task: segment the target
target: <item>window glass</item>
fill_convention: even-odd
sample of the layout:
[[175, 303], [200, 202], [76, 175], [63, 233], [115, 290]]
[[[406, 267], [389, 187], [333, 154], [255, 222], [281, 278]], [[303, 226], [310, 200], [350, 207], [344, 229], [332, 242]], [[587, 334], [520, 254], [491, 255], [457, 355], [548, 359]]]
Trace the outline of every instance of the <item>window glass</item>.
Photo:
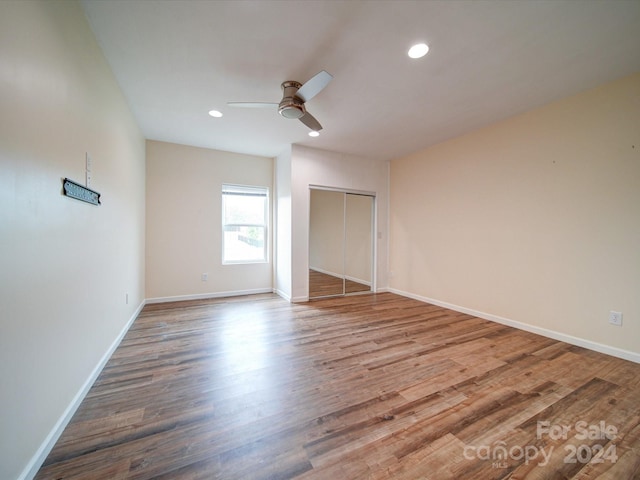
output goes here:
[[222, 194], [223, 222], [223, 263], [236, 263], [263, 262], [267, 261], [267, 230], [268, 208], [268, 189], [263, 187], [250, 187], [234, 185], [223, 185]]

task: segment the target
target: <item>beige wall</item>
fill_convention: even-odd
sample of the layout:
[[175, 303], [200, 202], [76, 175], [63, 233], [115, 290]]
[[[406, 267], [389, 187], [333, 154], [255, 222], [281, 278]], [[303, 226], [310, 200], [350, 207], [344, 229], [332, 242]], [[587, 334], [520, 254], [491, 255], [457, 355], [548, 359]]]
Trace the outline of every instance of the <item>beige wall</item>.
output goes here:
[[[146, 189], [147, 217], [146, 234], [146, 295], [148, 300], [173, 298], [192, 298], [272, 291], [272, 262], [256, 264], [222, 265], [222, 242], [221, 191], [223, 183], [262, 186], [267, 186], [273, 199], [273, 159], [153, 141], [147, 141]], [[208, 273], [208, 282], [200, 280], [203, 273]]]
[[[24, 2], [0, 1], [0, 479], [28, 478], [38, 467], [43, 455], [73, 410], [144, 299], [144, 141], [77, 2]], [[62, 196], [62, 177], [85, 183], [85, 151], [92, 155], [93, 188], [102, 194], [102, 206], [95, 206]]]
[[[592, 347], [602, 343], [624, 357], [629, 352], [640, 353], [640, 74], [636, 74], [435, 146], [391, 163], [391, 216], [390, 286], [393, 290], [481, 312], [546, 331], [585, 340]], [[623, 311], [624, 321], [622, 328], [607, 324], [609, 310]]]

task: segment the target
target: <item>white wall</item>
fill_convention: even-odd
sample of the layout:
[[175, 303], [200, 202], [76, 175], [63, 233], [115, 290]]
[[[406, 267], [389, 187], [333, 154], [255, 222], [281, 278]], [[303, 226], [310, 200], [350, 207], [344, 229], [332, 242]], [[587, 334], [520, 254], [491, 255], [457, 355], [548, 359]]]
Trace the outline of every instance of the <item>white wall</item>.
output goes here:
[[306, 147], [292, 145], [292, 184], [292, 301], [304, 301], [308, 299], [309, 239], [309, 211], [310, 185], [316, 185], [354, 191], [364, 191], [376, 194], [376, 216], [377, 220], [376, 231], [376, 287], [378, 291], [385, 289], [387, 284], [387, 218], [388, 196], [388, 163], [364, 158]]
[[275, 275], [274, 283], [276, 292], [285, 299], [290, 300], [292, 295], [292, 222], [291, 205], [292, 201], [291, 194], [292, 190], [291, 167], [291, 148], [289, 148], [275, 159], [275, 174], [276, 178], [275, 233], [276, 242], [275, 265], [274, 271]]
[[[146, 186], [147, 221], [146, 226], [146, 293], [148, 301], [195, 298], [273, 291], [271, 257], [268, 263], [222, 265], [222, 214], [221, 199], [222, 183], [268, 187], [273, 198], [273, 159], [154, 141], [147, 141]], [[208, 281], [202, 281], [202, 273], [208, 273]]]
[[[392, 290], [521, 323], [526, 328], [564, 336], [563, 338], [627, 358], [640, 359], [640, 73], [535, 110], [391, 162], [391, 223], [390, 284]], [[609, 310], [624, 312], [623, 327], [608, 325]]]
[[[62, 1], [23, 2], [1, 1], [0, 10], [0, 479], [28, 478], [38, 467], [104, 360], [144, 300], [144, 140], [77, 3]], [[93, 188], [102, 194], [102, 206], [95, 206], [62, 196], [62, 177], [85, 182], [85, 152], [89, 152], [93, 161]]]

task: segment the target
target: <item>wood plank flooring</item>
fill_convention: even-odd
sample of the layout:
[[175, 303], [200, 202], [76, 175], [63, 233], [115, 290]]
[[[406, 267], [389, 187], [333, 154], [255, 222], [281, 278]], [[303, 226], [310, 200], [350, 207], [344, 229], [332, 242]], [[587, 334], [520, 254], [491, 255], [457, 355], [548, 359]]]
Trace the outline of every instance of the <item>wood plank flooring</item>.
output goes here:
[[388, 293], [321, 299], [304, 304], [290, 304], [274, 295], [265, 295], [148, 305], [141, 312], [38, 473], [36, 479], [333, 479], [631, 479], [640, 478], [640, 365]]

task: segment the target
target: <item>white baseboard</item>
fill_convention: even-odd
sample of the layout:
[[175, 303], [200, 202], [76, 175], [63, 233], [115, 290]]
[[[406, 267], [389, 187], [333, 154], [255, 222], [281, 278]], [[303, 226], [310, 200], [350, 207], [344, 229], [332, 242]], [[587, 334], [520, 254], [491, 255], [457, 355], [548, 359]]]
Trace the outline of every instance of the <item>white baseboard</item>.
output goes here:
[[145, 305], [145, 300], [138, 307], [124, 326], [117, 337], [109, 347], [83, 384], [34, 455], [18, 478], [18, 480], [29, 480], [34, 478], [39, 470], [78, 408], [112, 355]]
[[279, 289], [274, 289], [274, 293], [276, 294], [285, 300], [290, 303], [295, 303], [308, 302], [309, 299], [308, 296], [302, 296], [294, 297], [291, 295], [286, 293]]
[[146, 304], [150, 304], [170, 302], [192, 300], [196, 300], [216, 298], [239, 296], [266, 293], [273, 293], [273, 288], [260, 288], [262, 289], [257, 289], [233, 291], [219, 292], [199, 294], [195, 294], [174, 296], [150, 298], [146, 300]]
[[291, 295], [287, 294], [281, 290], [277, 289], [274, 289], [274, 293], [289, 302], [291, 302]]
[[592, 341], [517, 321], [464, 307], [430, 298], [391, 288], [387, 288], [389, 292], [456, 311], [533, 333], [549, 338], [585, 348], [633, 362], [640, 363], [640, 353], [633, 352]]

